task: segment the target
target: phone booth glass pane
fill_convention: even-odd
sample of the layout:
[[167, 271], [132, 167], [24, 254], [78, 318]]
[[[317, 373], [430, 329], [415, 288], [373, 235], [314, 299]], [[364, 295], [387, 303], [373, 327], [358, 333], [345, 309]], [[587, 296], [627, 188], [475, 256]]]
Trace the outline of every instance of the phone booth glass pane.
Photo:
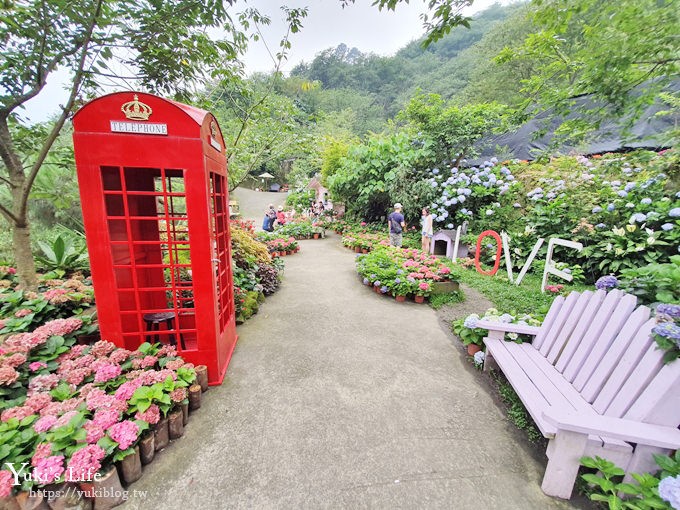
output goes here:
[[178, 348], [183, 351], [196, 349], [196, 330], [191, 269], [190, 244], [183, 169], [115, 167], [106, 166], [101, 168], [111, 247], [112, 262], [119, 296], [123, 336], [133, 344], [145, 341], [179, 344]]
[[214, 257], [213, 262], [216, 266], [216, 290], [218, 301], [219, 334], [223, 333], [233, 311], [234, 305], [230, 287], [232, 279], [229, 252], [229, 245], [230, 241], [228, 236], [229, 216], [227, 201], [228, 190], [226, 178], [222, 175], [210, 172], [210, 186]]

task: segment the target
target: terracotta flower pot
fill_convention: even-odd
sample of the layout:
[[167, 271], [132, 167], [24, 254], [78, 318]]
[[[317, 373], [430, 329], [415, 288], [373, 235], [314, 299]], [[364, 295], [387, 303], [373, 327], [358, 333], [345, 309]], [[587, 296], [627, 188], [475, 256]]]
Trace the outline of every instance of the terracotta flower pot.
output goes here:
[[418, 303], [424, 303], [424, 301], [425, 297], [421, 295], [416, 295], [415, 298], [415, 302]]
[[279, 256], [279, 253], [277, 252], [273, 252], [272, 251], [271, 255], [274, 259], [275, 258]]
[[94, 510], [108, 510], [123, 503], [126, 497], [119, 477], [118, 471], [113, 465], [107, 473], [102, 473], [101, 479], [93, 481], [93, 493], [101, 495], [94, 500]]
[[355, 253], [361, 253], [361, 248], [359, 247], [355, 247], [354, 249]]
[[143, 436], [139, 443], [140, 459], [142, 464], [146, 465], [152, 462], [155, 455], [155, 438], [154, 434], [150, 432]]
[[154, 441], [155, 451], [159, 451], [165, 448], [169, 443], [169, 437], [168, 422], [167, 418], [163, 418], [154, 426]]
[[467, 347], [467, 351], [468, 355], [472, 356], [476, 353], [482, 350], [480, 345], [475, 344], [469, 344]]
[[319, 239], [319, 235], [318, 233], [314, 233], [313, 236], [314, 239]]
[[406, 298], [406, 296], [404, 295], [397, 295], [395, 298], [397, 302], [405, 302]]
[[120, 469], [120, 473], [124, 482], [128, 484], [135, 482], [142, 477], [142, 466], [139, 446], [136, 446], [134, 452], [123, 459], [119, 462]]

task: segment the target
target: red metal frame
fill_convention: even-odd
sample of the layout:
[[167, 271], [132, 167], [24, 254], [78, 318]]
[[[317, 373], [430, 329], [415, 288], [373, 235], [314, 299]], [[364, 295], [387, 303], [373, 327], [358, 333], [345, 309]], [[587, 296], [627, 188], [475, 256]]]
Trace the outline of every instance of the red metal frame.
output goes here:
[[[231, 262], [228, 204], [227, 166], [224, 141], [214, 116], [208, 112], [148, 94], [124, 92], [104, 96], [85, 105], [74, 117], [74, 144], [83, 215], [102, 337], [128, 349], [135, 349], [144, 341], [176, 342], [178, 350], [188, 362], [207, 365], [210, 384], [221, 384], [237, 340]], [[152, 111], [145, 121], [121, 108], [133, 100]], [[151, 124], [165, 127], [167, 134], [139, 134]], [[145, 315], [164, 312], [170, 320], [152, 324]], [[133, 132], [113, 132], [112, 121], [122, 123]]]

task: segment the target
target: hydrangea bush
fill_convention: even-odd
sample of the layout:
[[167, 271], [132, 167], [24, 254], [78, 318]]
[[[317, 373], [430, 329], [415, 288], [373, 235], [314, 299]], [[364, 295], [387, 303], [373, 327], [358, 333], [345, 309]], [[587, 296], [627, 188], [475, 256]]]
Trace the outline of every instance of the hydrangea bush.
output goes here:
[[380, 247], [368, 254], [357, 256], [357, 271], [364, 280], [366, 284], [378, 287], [383, 294], [390, 293], [396, 296], [420, 295], [427, 296], [431, 293], [433, 283], [457, 280], [457, 269], [450, 261], [426, 254], [416, 249], [403, 249], [391, 247]]
[[184, 362], [173, 346], [144, 344], [134, 351], [119, 348], [107, 341], [99, 341], [91, 345], [76, 345], [76, 337], [83, 331], [83, 321], [77, 318], [51, 320], [32, 331], [10, 335], [0, 346], [0, 467], [12, 462], [17, 467], [27, 462], [32, 480], [20, 478], [20, 488], [13, 485], [14, 480], [10, 470], [0, 470], [0, 497], [8, 496], [15, 490], [25, 490], [57, 482], [89, 479], [102, 468], [131, 454], [143, 431], [160, 420], [174, 406], [188, 403], [187, 387], [196, 379], [193, 366]]

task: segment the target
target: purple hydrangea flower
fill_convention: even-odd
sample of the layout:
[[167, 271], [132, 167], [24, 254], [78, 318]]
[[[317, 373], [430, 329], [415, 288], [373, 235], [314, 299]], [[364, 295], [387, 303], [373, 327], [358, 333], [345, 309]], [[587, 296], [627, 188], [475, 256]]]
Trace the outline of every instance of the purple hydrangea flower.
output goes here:
[[661, 229], [665, 231], [669, 231], [673, 229], [674, 227], [675, 226], [671, 223], [666, 223], [662, 225], [661, 224]]
[[382, 286], [380, 290], [380, 292], [384, 294], [387, 293], [388, 289], [388, 287], [386, 286]]
[[608, 275], [600, 278], [596, 281], [595, 286], [598, 290], [609, 290], [618, 287], [619, 283], [618, 279], [612, 275]]
[[472, 329], [476, 328], [477, 323], [480, 319], [479, 315], [477, 314], [470, 314], [464, 321], [464, 326], [467, 328]]
[[601, 207], [597, 206], [592, 209], [592, 213], [595, 214], [602, 212], [603, 209]]
[[641, 204], [646, 205], [650, 205], [652, 202], [653, 201], [649, 198], [644, 198], [641, 200]]
[[373, 285], [377, 287], [381, 286], [381, 282], [378, 280], [376, 281], [375, 281]]
[[680, 207], [678, 207], [670, 210], [668, 214], [671, 217], [680, 217]]
[[368, 285], [369, 281], [368, 278], [364, 278], [363, 280], [363, 284], [366, 285]]
[[608, 212], [613, 212], [616, 208], [614, 204], [613, 203], [609, 203], [611, 204], [608, 204], [607, 209]]
[[657, 315], [664, 315], [673, 318], [680, 318], [680, 305], [674, 304], [659, 304], [656, 309]]

